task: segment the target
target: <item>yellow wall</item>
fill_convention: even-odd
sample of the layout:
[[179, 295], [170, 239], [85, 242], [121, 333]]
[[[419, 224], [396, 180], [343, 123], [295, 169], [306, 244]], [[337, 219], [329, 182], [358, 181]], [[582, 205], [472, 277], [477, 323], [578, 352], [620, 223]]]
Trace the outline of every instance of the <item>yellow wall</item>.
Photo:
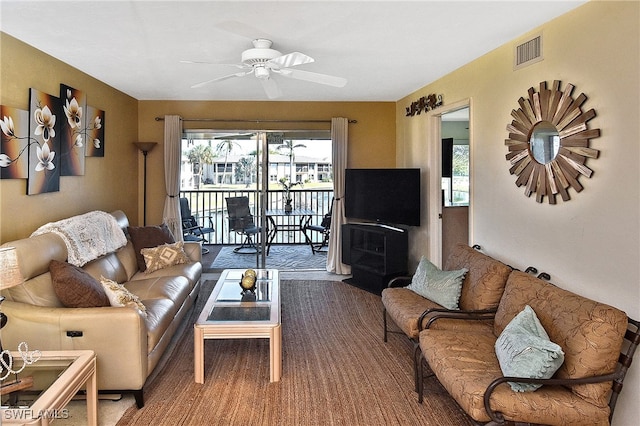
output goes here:
[[[520, 269], [532, 265], [550, 274], [554, 283], [577, 293], [618, 307], [635, 319], [640, 319], [640, 177], [638, 163], [640, 159], [639, 105], [640, 85], [640, 65], [639, 2], [606, 2], [592, 1], [568, 13], [466, 65], [399, 101], [397, 105], [398, 163], [429, 169], [428, 149], [424, 145], [431, 130], [424, 116], [404, 117], [404, 108], [419, 97], [432, 93], [444, 95], [445, 105], [471, 98], [472, 208], [473, 233], [470, 242], [481, 245], [486, 252]], [[582, 110], [595, 109], [598, 116], [589, 122], [589, 128], [600, 128], [602, 136], [591, 140], [591, 146], [601, 151], [599, 159], [589, 159], [586, 164], [595, 171], [591, 178], [579, 178], [585, 189], [580, 193], [570, 190], [571, 200], [553, 205], [536, 203], [535, 198], [526, 198], [509, 173], [504, 140], [508, 137], [506, 127], [512, 120], [510, 112], [518, 107], [518, 98], [528, 98], [527, 90], [532, 86], [537, 90], [541, 81], [561, 80], [563, 89], [568, 82], [575, 85], [574, 98], [584, 92], [588, 98]], [[622, 425], [636, 424], [640, 414], [637, 396], [640, 391], [640, 368], [631, 368], [612, 423]], [[513, 70], [513, 47], [541, 30], [543, 35], [544, 60], [517, 71]], [[426, 223], [412, 234], [413, 254], [428, 247], [430, 238]]]
[[0, 179], [0, 243], [29, 236], [31, 232], [44, 223], [93, 210], [111, 211], [120, 208], [133, 220], [137, 215], [137, 151], [132, 143], [137, 138], [137, 101], [130, 97], [60, 61], [19, 41], [4, 33], [0, 33], [0, 51], [2, 58], [0, 69], [0, 104], [21, 109], [28, 110], [29, 87], [57, 96], [62, 83], [83, 91], [87, 95], [88, 104], [105, 111], [105, 158], [87, 157], [85, 176], [61, 177], [59, 192], [27, 196], [27, 181], [23, 179]]
[[[165, 194], [163, 175], [164, 171], [162, 146], [164, 125], [162, 121], [155, 121], [155, 117], [162, 117], [166, 115], [179, 115], [184, 118], [247, 119], [275, 120], [279, 119], [296, 120], [328, 120], [333, 117], [345, 117], [358, 122], [349, 126], [348, 167], [395, 167], [395, 103], [387, 102], [233, 102], [211, 101], [190, 102], [182, 101], [139, 101], [139, 140], [159, 142], [159, 147], [148, 153], [148, 179], [147, 224], [153, 224], [162, 222], [162, 212]], [[184, 121], [184, 128], [248, 129], [259, 130], [261, 126], [251, 123], [232, 123], [192, 122]], [[281, 124], [263, 123], [266, 129], [297, 128], [309, 128], [310, 124]], [[320, 128], [330, 128], [329, 123]], [[319, 128], [316, 123], [313, 128]]]

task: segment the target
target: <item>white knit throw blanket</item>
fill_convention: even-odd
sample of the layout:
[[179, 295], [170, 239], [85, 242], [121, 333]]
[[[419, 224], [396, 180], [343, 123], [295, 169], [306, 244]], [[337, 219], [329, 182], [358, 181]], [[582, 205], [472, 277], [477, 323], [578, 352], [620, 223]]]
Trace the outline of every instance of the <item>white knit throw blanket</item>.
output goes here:
[[111, 214], [101, 211], [93, 211], [88, 213], [46, 224], [37, 229], [31, 236], [41, 235], [47, 233], [54, 233], [60, 236], [66, 244], [68, 253], [68, 262], [76, 266], [82, 266], [90, 261], [126, 245], [127, 241], [126, 237], [116, 220]]

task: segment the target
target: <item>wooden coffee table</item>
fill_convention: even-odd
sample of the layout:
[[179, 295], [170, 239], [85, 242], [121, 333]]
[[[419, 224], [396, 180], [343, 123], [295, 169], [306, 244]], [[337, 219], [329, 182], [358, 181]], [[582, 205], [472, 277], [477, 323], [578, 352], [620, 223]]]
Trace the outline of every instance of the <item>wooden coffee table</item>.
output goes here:
[[267, 338], [270, 342], [270, 382], [280, 381], [282, 365], [281, 332], [281, 320], [278, 271], [274, 269], [256, 269], [257, 275], [256, 287], [254, 295], [242, 297], [242, 290], [239, 284], [245, 269], [229, 269], [223, 271], [194, 326], [194, 370], [196, 383], [204, 383], [204, 339]]

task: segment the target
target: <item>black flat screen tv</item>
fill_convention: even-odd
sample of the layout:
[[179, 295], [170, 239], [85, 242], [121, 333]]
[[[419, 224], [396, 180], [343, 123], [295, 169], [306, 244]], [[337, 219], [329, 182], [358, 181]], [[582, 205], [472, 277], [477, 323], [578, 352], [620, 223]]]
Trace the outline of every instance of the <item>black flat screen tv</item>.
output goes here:
[[345, 217], [354, 220], [363, 220], [382, 224], [416, 226], [420, 225], [421, 198], [420, 169], [416, 168], [400, 168], [396, 169], [345, 169]]

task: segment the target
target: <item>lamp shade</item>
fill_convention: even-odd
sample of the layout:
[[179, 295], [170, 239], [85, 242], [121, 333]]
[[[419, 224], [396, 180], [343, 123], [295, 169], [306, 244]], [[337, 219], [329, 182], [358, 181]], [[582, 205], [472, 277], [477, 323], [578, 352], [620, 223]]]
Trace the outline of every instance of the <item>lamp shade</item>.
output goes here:
[[23, 283], [24, 280], [19, 268], [17, 253], [15, 247], [7, 247], [5, 248], [0, 248], [0, 290], [16, 286]]
[[152, 150], [157, 144], [157, 142], [134, 142], [134, 143], [139, 150], [145, 153], [146, 153]]

